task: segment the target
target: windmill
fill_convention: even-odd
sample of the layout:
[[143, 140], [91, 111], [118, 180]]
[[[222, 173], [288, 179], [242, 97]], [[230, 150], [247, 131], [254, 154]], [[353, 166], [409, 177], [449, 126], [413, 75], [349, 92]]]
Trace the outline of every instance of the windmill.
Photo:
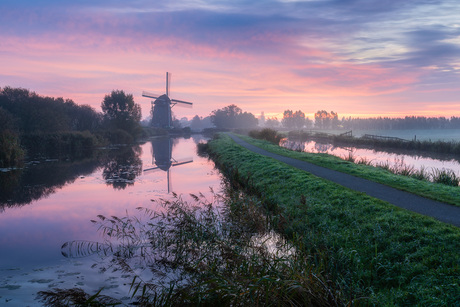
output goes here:
[[167, 182], [168, 194], [172, 190], [171, 183], [171, 174], [170, 170], [172, 166], [173, 167], [194, 162], [192, 158], [188, 158], [180, 160], [177, 160], [172, 157], [172, 145], [171, 138], [155, 138], [150, 142], [152, 142], [153, 156], [153, 163], [157, 166], [145, 169], [144, 170], [144, 174], [149, 173], [160, 170], [167, 171]]
[[153, 113], [152, 111], [152, 124], [154, 127], [165, 128], [171, 128], [172, 119], [172, 115], [171, 108], [176, 105], [183, 107], [191, 108], [193, 104], [192, 103], [175, 99], [170, 99], [170, 93], [171, 73], [166, 72], [166, 94], [161, 95], [157, 95], [149, 92], [143, 91], [142, 96], [154, 99], [156, 100], [152, 102]]

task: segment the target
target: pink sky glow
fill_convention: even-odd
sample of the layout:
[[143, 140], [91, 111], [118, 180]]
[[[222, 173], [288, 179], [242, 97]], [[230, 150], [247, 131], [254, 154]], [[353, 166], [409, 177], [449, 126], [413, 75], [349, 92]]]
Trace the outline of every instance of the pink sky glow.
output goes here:
[[143, 90], [161, 94], [165, 93], [165, 71], [172, 72], [171, 98], [194, 102], [193, 109], [174, 109], [177, 117], [207, 116], [214, 110], [234, 103], [250, 113], [281, 117], [285, 109], [301, 110], [309, 116], [321, 109], [338, 112], [339, 116], [368, 117], [382, 116], [397, 117], [409, 115], [460, 117], [460, 4], [455, 0], [421, 4], [391, 1], [383, 8], [377, 0], [366, 1], [366, 6], [356, 0], [341, 3], [333, 0], [315, 1], [282, 1], [270, 0], [259, 3], [251, 1], [199, 1], [172, 1], [167, 4], [153, 4], [149, 1], [139, 1], [131, 5], [115, 4], [111, 1], [86, 1], [70, 5], [54, 0], [37, 2], [22, 0], [1, 2], [0, 9], [4, 15], [0, 21], [0, 87], [10, 86], [26, 88], [41, 95], [69, 98], [80, 104], [87, 104], [99, 111], [104, 96], [116, 88], [131, 94], [141, 106], [144, 119], [149, 115], [150, 100], [141, 96]]

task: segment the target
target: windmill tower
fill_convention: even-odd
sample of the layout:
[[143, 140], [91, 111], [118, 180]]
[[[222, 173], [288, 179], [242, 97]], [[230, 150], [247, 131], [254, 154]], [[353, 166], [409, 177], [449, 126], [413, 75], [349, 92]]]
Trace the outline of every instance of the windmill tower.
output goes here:
[[171, 138], [167, 137], [168, 138], [155, 138], [151, 141], [152, 143], [153, 163], [156, 166], [144, 169], [144, 174], [153, 172], [161, 170], [167, 172], [167, 185], [168, 193], [172, 192], [171, 168], [177, 166], [194, 162], [193, 161], [193, 158], [186, 158], [181, 160], [177, 160], [172, 157], [172, 151], [173, 147]]
[[166, 94], [160, 95], [156, 95], [149, 92], [143, 91], [142, 96], [154, 99], [156, 100], [152, 102], [152, 110], [153, 108], [152, 117], [152, 125], [155, 127], [171, 129], [172, 121], [172, 114], [171, 110], [173, 106], [178, 105], [178, 106], [191, 108], [193, 104], [189, 102], [169, 98], [170, 94], [171, 73], [166, 72]]

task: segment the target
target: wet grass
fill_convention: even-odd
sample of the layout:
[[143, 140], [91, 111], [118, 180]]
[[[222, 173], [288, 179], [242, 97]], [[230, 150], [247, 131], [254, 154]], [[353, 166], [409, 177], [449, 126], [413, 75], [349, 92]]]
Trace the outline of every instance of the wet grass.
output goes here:
[[[420, 180], [421, 177], [433, 176], [425, 169], [417, 170], [411, 170], [409, 166], [404, 166], [404, 162], [399, 166], [391, 166], [390, 163], [382, 163], [375, 167], [364, 162], [362, 163], [351, 154], [352, 163], [349, 158], [342, 159], [328, 154], [310, 153], [289, 150], [261, 140], [257, 140], [246, 136], [238, 136], [252, 144], [274, 153], [286, 156], [308, 162], [331, 169], [346, 173], [390, 186], [405, 191], [431, 199], [455, 205], [460, 207], [460, 195], [458, 186], [453, 186], [436, 183], [436, 177], [432, 177], [433, 182], [426, 180]], [[451, 177], [452, 183], [455, 177]], [[407, 176], [400, 176], [405, 174]]]
[[[387, 203], [350, 190], [274, 160], [251, 152], [237, 145], [226, 135], [209, 143], [210, 154], [228, 174], [238, 174], [233, 176], [267, 203], [275, 205], [271, 219], [276, 228], [288, 238], [293, 238], [295, 246], [309, 256], [310, 264], [335, 284], [334, 288], [341, 291], [343, 301], [368, 305], [392, 305], [455, 306], [460, 300], [460, 253], [460, 229], [399, 208]], [[291, 152], [264, 142], [252, 141], [250, 142], [277, 152], [326, 165], [338, 165], [352, 172], [375, 172], [396, 178], [393, 174], [364, 165], [358, 165], [325, 155], [313, 155]]]
[[[76, 241], [65, 243], [62, 248], [62, 253], [68, 257], [82, 257], [96, 253], [109, 258], [103, 266], [98, 265], [99, 271], [120, 270], [133, 276], [131, 292], [136, 304], [149, 306], [342, 306], [341, 293], [319, 267], [315, 267], [309, 257], [273, 231], [263, 203], [256, 197], [246, 195], [234, 188], [239, 185], [233, 176], [233, 182], [227, 182], [224, 194], [215, 194], [210, 202], [202, 195], [192, 195], [193, 201], [189, 203], [176, 194], [169, 200], [160, 199], [155, 201], [164, 208], [161, 212], [147, 208], [138, 208], [139, 214], [120, 217], [99, 215], [94, 222], [105, 239], [103, 243]], [[59, 302], [74, 298], [76, 292], [79, 300], [90, 297], [77, 289], [64, 290], [56, 289], [52, 291], [41, 291], [40, 296], [44, 302]], [[299, 239], [298, 246], [303, 245]], [[99, 296], [93, 298], [98, 302]]]

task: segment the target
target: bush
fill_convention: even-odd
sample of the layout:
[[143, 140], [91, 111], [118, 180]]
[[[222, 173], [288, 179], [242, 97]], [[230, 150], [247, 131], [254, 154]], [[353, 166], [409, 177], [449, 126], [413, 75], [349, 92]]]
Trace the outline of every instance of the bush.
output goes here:
[[133, 136], [126, 131], [122, 129], [114, 129], [110, 130], [106, 130], [99, 132], [99, 135], [104, 139], [109, 141], [109, 143], [114, 144], [130, 144], [134, 142], [134, 140]]
[[14, 133], [8, 130], [0, 131], [0, 167], [7, 167], [16, 166], [20, 164], [24, 157], [25, 153], [20, 145], [18, 136]]
[[252, 130], [249, 132], [249, 136], [253, 138], [261, 139], [266, 140], [277, 145], [278, 145], [281, 139], [282, 139], [282, 135], [281, 137], [276, 130], [269, 128], [265, 128], [261, 130]]
[[38, 133], [23, 135], [21, 137], [21, 143], [27, 150], [29, 156], [43, 156], [52, 157], [68, 155], [74, 158], [87, 156], [92, 153], [96, 146], [100, 145], [100, 140], [95, 136], [86, 130], [85, 132], [67, 132], [45, 133]]

